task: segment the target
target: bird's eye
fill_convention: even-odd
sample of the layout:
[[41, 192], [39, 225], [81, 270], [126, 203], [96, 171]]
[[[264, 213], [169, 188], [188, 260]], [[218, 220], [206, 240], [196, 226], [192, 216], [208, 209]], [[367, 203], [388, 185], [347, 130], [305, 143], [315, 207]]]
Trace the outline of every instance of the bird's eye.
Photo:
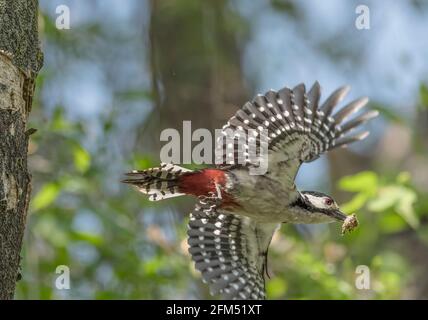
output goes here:
[[325, 198], [324, 202], [327, 206], [331, 206], [333, 204], [333, 200], [330, 198]]

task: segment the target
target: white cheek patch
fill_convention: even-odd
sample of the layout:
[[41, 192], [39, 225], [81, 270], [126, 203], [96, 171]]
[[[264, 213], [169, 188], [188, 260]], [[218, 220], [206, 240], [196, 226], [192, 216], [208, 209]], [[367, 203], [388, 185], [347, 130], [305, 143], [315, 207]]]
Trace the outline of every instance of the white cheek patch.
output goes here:
[[316, 207], [316, 208], [325, 209], [330, 209], [335, 206], [329, 206], [325, 204], [325, 197], [319, 197], [308, 194], [306, 196], [312, 205]]

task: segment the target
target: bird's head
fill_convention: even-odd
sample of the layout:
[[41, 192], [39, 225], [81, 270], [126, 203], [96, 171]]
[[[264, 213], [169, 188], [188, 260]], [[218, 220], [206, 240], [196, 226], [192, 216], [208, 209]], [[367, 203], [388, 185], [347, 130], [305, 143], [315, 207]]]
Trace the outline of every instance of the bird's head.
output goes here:
[[319, 192], [309, 191], [303, 191], [299, 193], [301, 194], [300, 198], [296, 204], [301, 209], [308, 211], [318, 216], [323, 220], [338, 221], [344, 221], [348, 217], [344, 213], [340, 211], [339, 207], [332, 197], [325, 194]]

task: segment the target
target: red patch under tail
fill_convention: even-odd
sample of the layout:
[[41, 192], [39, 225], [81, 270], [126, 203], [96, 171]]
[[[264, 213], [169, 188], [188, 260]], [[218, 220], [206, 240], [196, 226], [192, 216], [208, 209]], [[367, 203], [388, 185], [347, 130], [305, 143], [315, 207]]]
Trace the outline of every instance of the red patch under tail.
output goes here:
[[213, 194], [211, 193], [217, 194], [216, 184], [220, 186], [220, 189], [223, 202], [224, 205], [233, 204], [233, 200], [230, 195], [225, 192], [225, 188], [227, 180], [227, 177], [225, 171], [218, 169], [204, 169], [199, 171], [188, 173], [183, 174], [179, 179], [179, 188], [180, 192], [190, 195], [199, 196], [209, 196]]

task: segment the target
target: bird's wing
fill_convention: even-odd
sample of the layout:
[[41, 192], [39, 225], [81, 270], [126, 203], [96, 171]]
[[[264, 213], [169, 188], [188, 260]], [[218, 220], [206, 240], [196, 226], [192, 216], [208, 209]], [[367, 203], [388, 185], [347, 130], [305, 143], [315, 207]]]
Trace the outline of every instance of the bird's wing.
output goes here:
[[265, 299], [264, 274], [266, 269], [267, 250], [273, 235], [279, 224], [257, 223], [249, 218], [233, 214], [217, 207], [218, 201], [212, 198], [200, 199], [200, 200], [191, 214], [189, 223], [188, 236], [189, 251], [195, 263], [195, 268], [201, 272], [203, 280], [210, 286], [211, 295], [220, 294], [226, 299]]
[[[218, 139], [216, 147], [217, 164], [232, 165], [259, 166], [261, 161], [268, 161], [268, 174], [291, 188], [294, 184], [294, 179], [301, 164], [315, 160], [323, 153], [337, 147], [342, 147], [356, 141], [361, 140], [368, 136], [368, 131], [351, 135], [350, 131], [377, 115], [377, 111], [371, 110], [360, 115], [349, 121], [344, 121], [350, 116], [358, 111], [367, 104], [369, 98], [363, 97], [351, 102], [333, 115], [333, 110], [349, 91], [349, 86], [342, 87], [333, 92], [320, 107], [319, 104], [321, 92], [319, 83], [315, 83], [307, 93], [304, 84], [299, 84], [294, 89], [284, 88], [278, 91], [269, 91], [263, 95], [259, 95], [251, 102], [247, 102], [227, 123], [223, 128], [223, 136]], [[254, 139], [259, 147], [255, 155], [260, 155], [260, 149], [266, 140], [268, 160], [261, 157], [254, 157], [254, 153], [249, 152], [249, 145]], [[234, 143], [229, 143], [231, 138]], [[233, 148], [234, 152], [229, 151]]]

